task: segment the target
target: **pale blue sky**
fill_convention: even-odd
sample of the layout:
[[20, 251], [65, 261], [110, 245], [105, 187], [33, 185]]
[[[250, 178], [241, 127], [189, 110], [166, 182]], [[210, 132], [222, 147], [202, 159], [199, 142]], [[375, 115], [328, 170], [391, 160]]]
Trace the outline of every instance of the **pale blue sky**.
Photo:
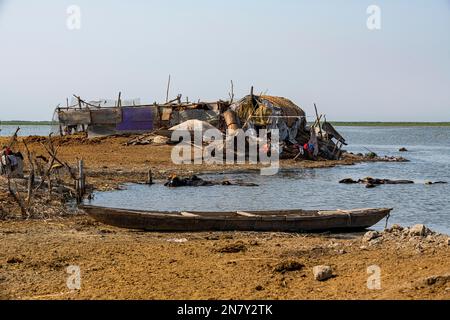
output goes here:
[[[0, 0], [0, 119], [50, 120], [54, 107], [75, 93], [87, 99], [114, 98], [121, 89], [123, 97], [141, 97], [141, 102], [164, 101], [168, 73], [172, 76], [171, 96], [181, 93], [191, 99], [215, 100], [227, 98], [231, 78], [234, 82], [236, 97], [245, 96], [252, 84], [257, 92], [266, 91], [270, 94], [288, 97], [305, 109], [308, 115], [312, 115], [314, 101], [329, 120], [415, 121], [450, 121], [450, 0], [418, 1], [374, 1], [356, 0], [352, 1], [198, 0], [182, 1], [46, 0], [40, 1]], [[381, 7], [381, 30], [371, 31], [366, 28], [367, 8], [371, 3]], [[67, 7], [74, 4], [81, 8], [81, 30], [70, 31], [66, 26]]]

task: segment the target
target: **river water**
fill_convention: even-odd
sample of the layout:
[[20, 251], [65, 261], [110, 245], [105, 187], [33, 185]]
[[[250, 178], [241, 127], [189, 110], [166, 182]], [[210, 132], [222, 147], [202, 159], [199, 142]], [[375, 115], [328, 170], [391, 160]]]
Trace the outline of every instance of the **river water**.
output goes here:
[[[450, 184], [424, 185], [425, 181], [450, 181], [450, 127], [337, 127], [338, 131], [346, 138], [349, 144], [346, 149], [352, 152], [367, 152], [368, 148], [380, 155], [402, 155], [411, 161], [406, 163], [365, 163], [352, 166], [344, 166], [322, 169], [305, 169], [284, 171], [274, 176], [261, 176], [257, 174], [236, 174], [204, 175], [203, 178], [214, 180], [240, 180], [257, 183], [258, 187], [222, 186], [168, 188], [160, 184], [149, 186], [143, 185], [127, 184], [125, 190], [106, 192], [96, 192], [91, 204], [105, 206], [138, 209], [167, 210], [224, 210], [258, 210], [299, 208], [310, 209], [348, 209], [362, 207], [394, 207], [389, 222], [407, 225], [422, 223], [437, 231], [450, 234]], [[338, 184], [339, 180], [350, 177], [354, 179], [367, 177], [414, 180], [416, 184], [398, 185], [382, 185], [370, 190], [359, 184], [351, 185]], [[50, 126], [37, 126], [36, 134], [50, 130]], [[380, 229], [384, 227], [384, 220], [373, 228]], [[399, 147], [406, 147], [408, 152], [398, 152]]]
[[48, 125], [1, 125], [0, 128], [0, 136], [12, 136], [18, 127], [20, 127], [20, 129], [18, 133], [18, 136], [28, 136], [32, 135], [43, 136], [48, 136], [49, 134], [52, 130], [52, 126]]

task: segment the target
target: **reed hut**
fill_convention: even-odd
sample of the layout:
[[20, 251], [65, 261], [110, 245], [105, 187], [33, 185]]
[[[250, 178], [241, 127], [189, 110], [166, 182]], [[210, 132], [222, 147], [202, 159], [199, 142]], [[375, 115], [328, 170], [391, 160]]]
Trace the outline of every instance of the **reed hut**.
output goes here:
[[237, 120], [237, 126], [245, 129], [249, 128], [256, 129], [278, 129], [280, 134], [280, 141], [289, 141], [294, 144], [297, 143], [296, 138], [299, 131], [304, 131], [306, 124], [306, 115], [304, 111], [290, 100], [286, 98], [282, 97], [263, 95], [258, 96], [250, 94], [229, 106], [235, 112]]

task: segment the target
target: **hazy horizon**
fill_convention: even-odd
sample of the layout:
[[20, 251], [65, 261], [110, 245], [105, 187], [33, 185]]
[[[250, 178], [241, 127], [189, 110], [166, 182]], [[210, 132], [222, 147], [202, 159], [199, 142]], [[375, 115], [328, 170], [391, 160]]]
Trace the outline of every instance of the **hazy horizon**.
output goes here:
[[[164, 102], [166, 94], [167, 76], [171, 75], [171, 99], [179, 93], [193, 101], [227, 99], [232, 79], [236, 99], [248, 94], [252, 85], [255, 91], [288, 98], [305, 110], [310, 117], [314, 116], [313, 102], [329, 121], [450, 122], [450, 1], [346, 1], [344, 6], [332, 0], [310, 2], [289, 0], [210, 1], [204, 0], [134, 1], [126, 3], [117, 1], [49, 0], [38, 2], [14, 2], [10, 0], [0, 0], [0, 92], [1, 120], [51, 120], [54, 108], [76, 94], [86, 100], [115, 99], [120, 90], [123, 98], [141, 98], [142, 103]], [[381, 8], [381, 30], [369, 30], [365, 24], [369, 15], [366, 11], [371, 4]], [[70, 30], [67, 26], [67, 7], [77, 5], [81, 11], [80, 30]]]

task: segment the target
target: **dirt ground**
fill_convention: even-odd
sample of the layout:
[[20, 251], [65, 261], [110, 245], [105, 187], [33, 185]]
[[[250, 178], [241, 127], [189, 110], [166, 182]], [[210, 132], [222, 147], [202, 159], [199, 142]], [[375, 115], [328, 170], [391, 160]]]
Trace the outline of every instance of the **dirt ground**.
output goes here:
[[[0, 222], [0, 292], [2, 298], [17, 299], [450, 299], [450, 247], [446, 242], [447, 236], [421, 237], [403, 237], [402, 234], [383, 233], [382, 237], [368, 242], [362, 240], [361, 234], [324, 234], [318, 235], [300, 234], [240, 232], [189, 233], [153, 233], [125, 230], [99, 224], [87, 216], [80, 215], [70, 218], [48, 220], [10, 221]], [[79, 290], [69, 290], [66, 284], [70, 275], [67, 269], [71, 265], [80, 267], [81, 286]], [[329, 265], [333, 270], [333, 277], [325, 281], [316, 281], [313, 276], [312, 268], [317, 265]], [[368, 289], [367, 283], [371, 274], [367, 268], [373, 265], [380, 266], [381, 289]], [[297, 262], [299, 270], [288, 270], [292, 262]]]
[[[410, 236], [407, 230], [395, 233], [384, 232], [376, 239], [369, 241], [362, 240], [362, 234], [304, 234], [233, 232], [193, 233], [148, 233], [114, 228], [100, 224], [83, 214], [50, 216], [46, 219], [0, 219], [0, 299], [450, 299], [450, 246], [446, 235]], [[110, 190], [125, 182], [144, 182], [147, 178], [147, 173], [150, 168], [155, 178], [165, 178], [173, 172], [183, 175], [208, 171], [217, 172], [231, 170], [258, 170], [253, 166], [184, 165], [175, 167], [170, 160], [171, 146], [124, 146], [129, 139], [125, 137], [89, 139], [82, 137], [64, 137], [55, 139], [59, 158], [73, 165], [77, 159], [83, 158], [87, 169], [87, 182], [98, 190]], [[348, 154], [342, 161], [304, 161], [282, 160], [281, 168], [317, 168], [351, 164], [372, 160]], [[367, 289], [368, 266], [380, 266], [381, 289]], [[70, 290], [67, 285], [69, 266], [80, 267], [81, 289]], [[312, 268], [318, 265], [329, 265], [333, 270], [333, 277], [325, 281], [318, 281], [313, 278]], [[27, 144], [34, 154], [48, 156], [40, 142], [46, 142], [44, 137], [26, 137]], [[0, 210], [14, 203], [6, 192], [0, 193]], [[8, 139], [0, 137], [0, 143], [4, 144]], [[24, 151], [20, 138], [18, 147]]]

